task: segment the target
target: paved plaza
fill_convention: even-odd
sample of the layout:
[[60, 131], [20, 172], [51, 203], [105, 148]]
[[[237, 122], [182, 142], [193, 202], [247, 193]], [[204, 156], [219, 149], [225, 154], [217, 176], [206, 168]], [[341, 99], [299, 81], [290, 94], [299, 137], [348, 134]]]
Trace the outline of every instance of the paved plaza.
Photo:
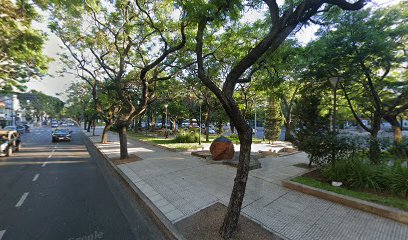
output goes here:
[[[283, 157], [268, 157], [260, 159], [263, 168], [250, 171], [246, 192], [242, 209], [242, 213], [268, 230], [286, 239], [399, 239], [404, 240], [408, 239], [408, 226], [403, 224], [368, 213], [347, 207], [282, 187], [280, 181], [305, 172], [306, 170], [292, 165], [299, 163], [307, 163], [307, 157], [303, 152]], [[175, 223], [217, 202], [221, 203], [227, 206], [231, 192], [236, 171], [234, 167], [218, 164], [211, 164], [200, 158], [194, 157], [186, 153], [168, 151], [139, 141], [128, 139], [129, 154], [134, 154], [144, 160], [118, 165], [119, 169], [130, 178], [133, 182], [171, 222]], [[99, 145], [100, 136], [92, 137], [90, 133], [86, 133], [99, 149], [110, 158], [119, 158], [119, 146], [117, 133], [109, 132], [109, 144]], [[97, 133], [100, 134], [101, 129], [97, 129]]]

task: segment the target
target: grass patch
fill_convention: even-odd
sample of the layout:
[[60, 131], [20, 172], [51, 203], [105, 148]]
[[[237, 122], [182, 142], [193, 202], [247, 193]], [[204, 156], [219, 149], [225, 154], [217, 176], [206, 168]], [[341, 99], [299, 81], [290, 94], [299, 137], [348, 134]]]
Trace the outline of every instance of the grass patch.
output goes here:
[[324, 183], [307, 177], [296, 177], [290, 181], [292, 181], [313, 187], [348, 196], [384, 205], [397, 208], [408, 211], [408, 201], [405, 199], [389, 196], [382, 196], [372, 193], [362, 192], [350, 190], [342, 187], [334, 187], [328, 183]]
[[[229, 137], [227, 136], [225, 137], [232, 141], [232, 143], [236, 144], [240, 144], [239, 138], [238, 137], [234, 138], [235, 137]], [[209, 141], [205, 141], [203, 142], [209, 143], [213, 142], [216, 138], [220, 137], [220, 135], [210, 135], [209, 137]], [[252, 142], [253, 144], [262, 143], [262, 139], [254, 138], [252, 138]], [[205, 138], [205, 134], [203, 137]]]
[[130, 137], [134, 138], [138, 140], [148, 142], [168, 148], [180, 150], [195, 149], [201, 148], [201, 146], [196, 143], [177, 143], [174, 138], [170, 138], [158, 137], [150, 136], [139, 133], [128, 133]]

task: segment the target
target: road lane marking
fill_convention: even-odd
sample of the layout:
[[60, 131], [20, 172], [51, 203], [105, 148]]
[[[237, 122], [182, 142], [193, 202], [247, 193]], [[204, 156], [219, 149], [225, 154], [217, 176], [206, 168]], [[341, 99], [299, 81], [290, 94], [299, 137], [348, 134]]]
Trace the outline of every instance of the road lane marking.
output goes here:
[[51, 154], [47, 157], [50, 158], [52, 157], [52, 154]]
[[16, 207], [21, 207], [27, 197], [29, 193], [30, 192], [25, 192], [21, 197], [20, 199], [15, 206]]
[[4, 235], [6, 231], [7, 230], [1, 230], [0, 233], [0, 240], [1, 240]]
[[53, 149], [52, 151], [54, 154], [55, 150], [55, 149]]
[[45, 167], [47, 163], [48, 162], [44, 162], [41, 167]]
[[33, 182], [37, 181], [38, 178], [40, 174], [36, 174], [32, 180]]

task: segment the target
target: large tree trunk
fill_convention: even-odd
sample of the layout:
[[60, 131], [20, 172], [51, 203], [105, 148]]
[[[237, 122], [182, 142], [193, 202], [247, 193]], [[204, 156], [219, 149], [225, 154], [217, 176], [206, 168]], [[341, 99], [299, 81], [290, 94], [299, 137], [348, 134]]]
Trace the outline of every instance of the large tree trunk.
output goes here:
[[381, 118], [380, 114], [374, 112], [374, 116], [372, 124], [372, 128], [370, 133], [369, 148], [369, 158], [371, 162], [375, 164], [379, 163], [380, 159], [381, 150], [380, 149], [380, 145], [378, 139], [378, 133], [380, 129]]
[[[292, 141], [294, 138], [291, 133], [292, 117], [292, 116], [291, 112], [290, 112], [286, 115], [284, 115], [285, 119], [285, 120], [284, 124], [286, 129], [285, 134], [285, 141]], [[290, 107], [288, 111], [292, 111], [291, 110], [291, 109]]]
[[151, 131], [154, 131], [155, 129], [155, 116], [154, 111], [152, 111], [151, 116]]
[[127, 126], [125, 125], [119, 125], [118, 128], [119, 137], [120, 145], [120, 159], [125, 159], [129, 157], [128, 155], [127, 138]]
[[403, 138], [402, 131], [400, 123], [397, 119], [397, 116], [395, 115], [388, 115], [384, 116], [384, 118], [386, 121], [390, 123], [393, 129], [394, 137], [394, 142], [396, 149], [396, 154], [398, 158], [405, 158], [407, 157], [405, 152], [401, 147], [403, 142]]
[[230, 124], [230, 128], [231, 134], [235, 134], [235, 125], [231, 120]]
[[289, 122], [285, 122], [285, 129], [286, 127], [285, 134], [285, 141], [291, 141], [293, 140], [293, 136], [291, 134], [291, 123]]
[[161, 118], [162, 122], [162, 127], [160, 128], [166, 128], [167, 123], [166, 122], [166, 115], [164, 112], [162, 115], [162, 120]]
[[386, 121], [390, 123], [393, 129], [394, 137], [394, 141], [395, 145], [400, 145], [402, 144], [402, 140], [403, 138], [402, 133], [401, 126], [397, 119], [397, 116], [393, 115], [388, 115], [384, 116], [384, 118]]
[[112, 123], [110, 122], [105, 121], [105, 127], [104, 127], [101, 139], [101, 143], [104, 144], [108, 143], [108, 132], [110, 128], [112, 125]]
[[194, 127], [193, 124], [192, 116], [189, 116], [189, 127], [190, 129]]
[[88, 122], [86, 118], [84, 120], [84, 130], [87, 130], [87, 122]]
[[208, 108], [205, 114], [205, 128], [206, 138], [206, 142], [209, 142], [209, 131], [210, 115], [210, 111]]
[[173, 119], [172, 123], [173, 121], [173, 132], [176, 132], [177, 130], [177, 118], [176, 118], [174, 119]]
[[95, 118], [92, 122], [92, 124], [93, 136], [95, 136], [96, 123], [96, 119]]
[[252, 129], [248, 125], [242, 126], [236, 125], [239, 136], [240, 142], [240, 150], [239, 161], [237, 171], [231, 196], [227, 212], [222, 226], [220, 230], [221, 237], [225, 239], [231, 238], [232, 233], [236, 231], [242, 205], [245, 193], [249, 170], [250, 157], [252, 140]]
[[92, 120], [90, 120], [88, 121], [87, 132], [90, 132], [92, 123]]

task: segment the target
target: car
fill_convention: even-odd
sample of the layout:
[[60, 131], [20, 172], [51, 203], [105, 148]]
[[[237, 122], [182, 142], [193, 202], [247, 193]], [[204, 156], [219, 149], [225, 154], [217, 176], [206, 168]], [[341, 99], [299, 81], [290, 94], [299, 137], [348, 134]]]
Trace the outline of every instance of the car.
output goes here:
[[68, 126], [75, 126], [75, 123], [73, 122], [68, 122]]
[[0, 154], [8, 156], [12, 156], [13, 152], [20, 151], [21, 149], [21, 142], [20, 135], [17, 131], [13, 130], [0, 130]]
[[65, 141], [71, 141], [71, 133], [73, 132], [68, 129], [55, 129], [55, 130], [52, 134], [52, 142]]
[[25, 128], [23, 126], [19, 126], [12, 125], [4, 127], [4, 130], [15, 131], [16, 131], [21, 134], [23, 134], [25, 132]]
[[30, 132], [30, 126], [26, 124], [21, 125], [25, 128], [25, 132], [27, 133]]
[[59, 126], [58, 122], [52, 122], [51, 125], [52, 128], [57, 128]]

